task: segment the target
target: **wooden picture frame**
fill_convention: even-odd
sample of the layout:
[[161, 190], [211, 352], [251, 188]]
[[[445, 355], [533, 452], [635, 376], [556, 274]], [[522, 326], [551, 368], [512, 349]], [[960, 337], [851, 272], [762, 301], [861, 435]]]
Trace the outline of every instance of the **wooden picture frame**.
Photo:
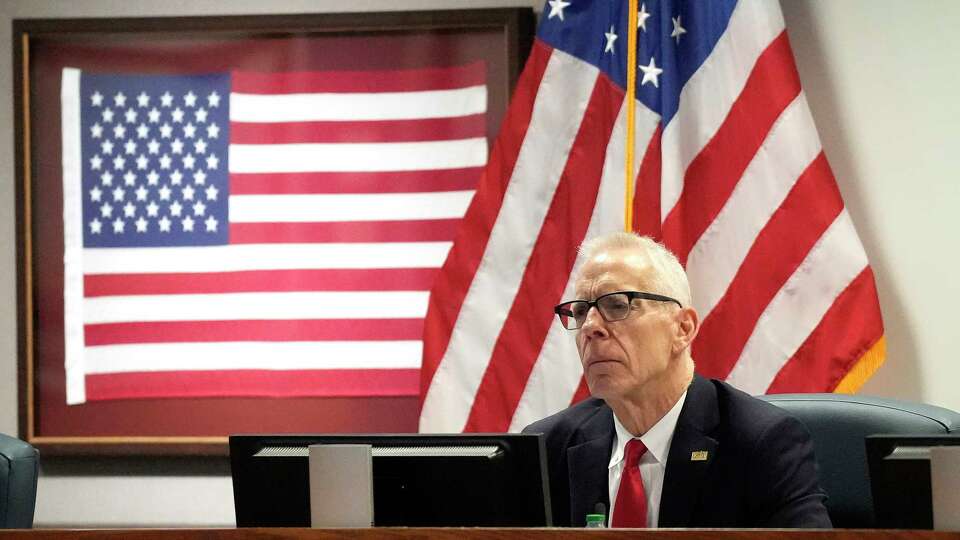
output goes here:
[[[489, 146], [495, 138], [513, 88], [533, 41], [534, 15], [530, 8], [410, 12], [113, 19], [15, 20], [13, 25], [16, 166], [19, 422], [20, 436], [47, 454], [98, 455], [225, 455], [227, 435], [242, 432], [415, 432], [420, 399], [415, 396], [385, 397], [297, 397], [278, 399], [250, 397], [209, 397], [122, 399], [67, 405], [64, 359], [64, 236], [60, 94], [62, 69], [67, 66], [99, 71], [163, 73], [177, 68], [183, 58], [190, 57], [193, 72], [230, 70], [232, 60], [213, 53], [201, 58], [197, 51], [216, 43], [223, 50], [243, 49], [250, 54], [276, 57], [249, 62], [273, 62], [278, 70], [421, 69], [446, 62], [452, 65], [481, 61], [486, 65], [487, 112], [484, 132]], [[403, 56], [404, 42], [418, 54]], [[293, 58], [292, 49], [305, 53]]]

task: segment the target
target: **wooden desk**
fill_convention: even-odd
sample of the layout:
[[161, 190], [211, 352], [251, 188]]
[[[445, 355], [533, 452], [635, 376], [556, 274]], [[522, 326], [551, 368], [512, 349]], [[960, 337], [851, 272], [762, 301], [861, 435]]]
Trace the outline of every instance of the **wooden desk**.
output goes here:
[[681, 529], [665, 530], [559, 529], [432, 528], [307, 529], [293, 528], [266, 528], [262, 529], [129, 529], [107, 530], [32, 530], [0, 531], [0, 540], [129, 540], [378, 540], [382, 539], [453, 540], [567, 540], [577, 539], [600, 540], [642, 539], [649, 540], [695, 540], [704, 539], [729, 540], [960, 540], [960, 532], [942, 532], [911, 530], [737, 530]]

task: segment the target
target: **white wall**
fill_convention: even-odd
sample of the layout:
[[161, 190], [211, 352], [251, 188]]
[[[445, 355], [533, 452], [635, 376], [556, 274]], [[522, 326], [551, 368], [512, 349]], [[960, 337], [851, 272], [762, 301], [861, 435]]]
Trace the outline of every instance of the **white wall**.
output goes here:
[[[953, 310], [960, 297], [960, 286], [952, 273], [960, 261], [955, 233], [960, 230], [960, 157], [959, 48], [960, 4], [950, 0], [914, 2], [908, 8], [892, 0], [784, 0], [783, 7], [804, 87], [850, 213], [858, 227], [877, 279], [888, 338], [888, 361], [863, 390], [867, 393], [924, 401], [960, 410], [960, 392], [955, 389], [960, 373], [953, 356], [960, 347], [960, 333], [954, 329]], [[223, 460], [155, 459], [83, 460], [45, 458], [35, 518], [37, 526], [229, 526], [233, 525], [232, 492]], [[200, 15], [493, 7], [540, 4], [540, 0], [353, 0], [193, 1], [95, 0], [77, 1], [3, 0], [0, 4], [0, 246], [0, 359], [0, 413], [0, 432], [17, 432], [15, 250], [11, 38], [11, 18]]]

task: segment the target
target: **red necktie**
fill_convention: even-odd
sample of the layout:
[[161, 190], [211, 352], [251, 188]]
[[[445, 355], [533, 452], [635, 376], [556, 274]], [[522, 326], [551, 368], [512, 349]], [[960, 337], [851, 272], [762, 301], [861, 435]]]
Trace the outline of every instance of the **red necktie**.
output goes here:
[[647, 501], [638, 463], [647, 449], [639, 439], [631, 439], [625, 446], [625, 461], [611, 524], [615, 528], [647, 528]]

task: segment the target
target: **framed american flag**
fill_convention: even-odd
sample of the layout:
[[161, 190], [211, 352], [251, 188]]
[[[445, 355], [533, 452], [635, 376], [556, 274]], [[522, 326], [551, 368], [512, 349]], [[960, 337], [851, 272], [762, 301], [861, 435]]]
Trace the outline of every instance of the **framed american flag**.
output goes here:
[[417, 429], [423, 325], [428, 293], [469, 204], [532, 38], [533, 11], [519, 8], [423, 12], [131, 19], [22, 20], [14, 21], [18, 256], [20, 435], [49, 454], [224, 454], [228, 434], [246, 432], [411, 432]]

